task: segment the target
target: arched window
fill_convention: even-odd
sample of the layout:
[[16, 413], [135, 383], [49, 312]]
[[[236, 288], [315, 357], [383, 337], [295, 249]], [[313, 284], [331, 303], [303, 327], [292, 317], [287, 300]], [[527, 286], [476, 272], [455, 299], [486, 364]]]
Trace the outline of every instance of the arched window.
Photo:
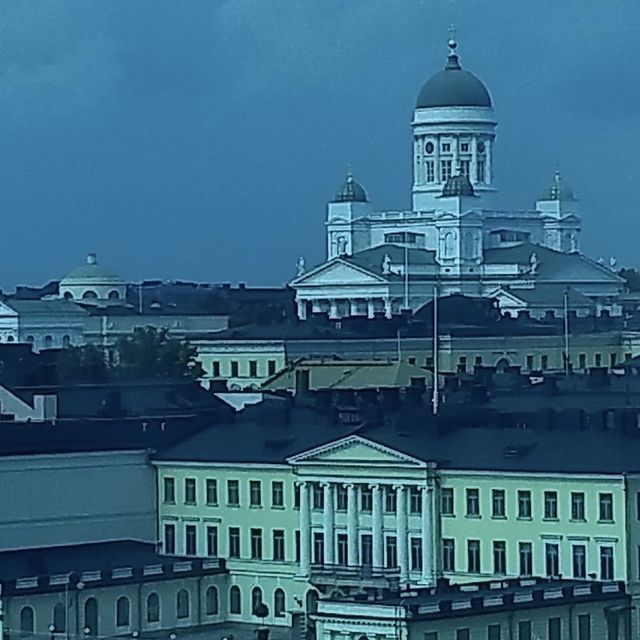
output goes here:
[[82, 299], [89, 300], [94, 300], [98, 298], [97, 293], [92, 290], [88, 290], [83, 293], [82, 298]]
[[130, 625], [130, 600], [126, 596], [122, 596], [117, 599], [116, 604], [116, 627], [125, 627]]
[[15, 340], [14, 336], [12, 335], [8, 335], [7, 338], [7, 342], [14, 342]]
[[120, 299], [120, 295], [118, 291], [117, 290], [113, 290], [108, 293], [108, 299], [111, 300], [118, 300]]
[[257, 608], [262, 602], [262, 592], [261, 588], [256, 586], [252, 589], [251, 596], [251, 613], [254, 614]]
[[29, 637], [33, 635], [34, 631], [35, 617], [33, 608], [30, 606], [24, 606], [20, 611], [20, 637]]
[[205, 603], [205, 610], [207, 615], [217, 615], [219, 612], [219, 608], [218, 591], [217, 587], [212, 585], [207, 588], [205, 595], [206, 602]]
[[91, 596], [84, 602], [84, 628], [89, 629], [89, 635], [96, 636], [98, 633], [98, 607], [97, 600]]
[[74, 297], [72, 292], [68, 291], [66, 291], [63, 296], [65, 300], [72, 300], [73, 298]]
[[190, 613], [190, 602], [189, 593], [186, 589], [182, 589], [177, 592], [176, 601], [176, 614], [178, 619], [185, 619], [189, 617]]
[[233, 585], [230, 589], [229, 596], [229, 614], [241, 614], [242, 610], [241, 603], [241, 593], [240, 589], [237, 585]]
[[61, 633], [66, 631], [66, 622], [65, 607], [64, 603], [60, 602], [54, 606], [53, 613], [53, 622], [54, 632]]
[[32, 344], [34, 343], [35, 339], [33, 335], [28, 335], [26, 339], [27, 343]]
[[147, 623], [155, 623], [160, 621], [160, 604], [159, 595], [156, 593], [150, 593], [147, 598], [147, 602], [146, 606], [147, 608]]
[[68, 348], [71, 344], [71, 339], [69, 335], [64, 335], [62, 339], [62, 344], [63, 348]]
[[283, 589], [279, 588], [274, 591], [274, 617], [283, 617], [285, 614], [285, 593]]
[[46, 335], [44, 338], [44, 346], [45, 348], [49, 348], [52, 347], [53, 341], [53, 339], [51, 335]]

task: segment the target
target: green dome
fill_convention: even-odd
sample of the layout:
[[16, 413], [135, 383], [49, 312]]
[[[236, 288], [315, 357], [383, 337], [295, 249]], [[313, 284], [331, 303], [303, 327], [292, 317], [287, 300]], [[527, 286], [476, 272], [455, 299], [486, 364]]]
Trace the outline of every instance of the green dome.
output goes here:
[[367, 194], [363, 187], [353, 179], [351, 172], [348, 172], [346, 180], [344, 184], [338, 192], [332, 202], [367, 202]]
[[449, 178], [446, 182], [443, 188], [442, 197], [474, 196], [475, 195], [473, 187], [467, 176], [459, 172], [458, 174]]
[[109, 284], [122, 284], [123, 282], [119, 276], [98, 264], [97, 257], [95, 253], [88, 254], [86, 264], [75, 268], [62, 279], [60, 285], [67, 285], [78, 282], [100, 284], [100, 283]]
[[576, 201], [571, 187], [562, 179], [559, 171], [555, 172], [554, 180], [550, 187], [545, 190], [540, 200], [560, 201], [565, 202]]

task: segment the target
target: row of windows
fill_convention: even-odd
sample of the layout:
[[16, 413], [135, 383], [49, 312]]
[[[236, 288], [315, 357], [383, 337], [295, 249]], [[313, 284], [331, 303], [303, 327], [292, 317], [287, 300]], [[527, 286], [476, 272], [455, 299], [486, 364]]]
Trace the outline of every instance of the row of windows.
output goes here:
[[[88, 634], [94, 636], [99, 634], [99, 625], [98, 602], [95, 598], [91, 597], [84, 601], [84, 628], [88, 630]], [[129, 597], [122, 596], [117, 599], [115, 607], [115, 624], [117, 628], [129, 627], [131, 623], [131, 603]], [[147, 596], [145, 606], [146, 622], [150, 624], [159, 623], [161, 610], [159, 593], [152, 592]], [[191, 605], [190, 593], [184, 589], [180, 589], [176, 594], [175, 604], [176, 618], [181, 619], [186, 619], [190, 617]], [[33, 635], [35, 628], [35, 612], [31, 606], [24, 606], [20, 612], [20, 634], [24, 637]], [[205, 614], [210, 616], [219, 614], [219, 594], [216, 586], [210, 586], [206, 589], [204, 606]], [[53, 631], [59, 633], [66, 632], [66, 625], [67, 621], [63, 603], [57, 603], [53, 610]]]
[[[516, 573], [521, 576], [532, 576], [534, 560], [533, 547], [532, 542], [517, 542], [517, 570], [508, 566], [507, 541], [492, 541], [492, 548], [493, 565], [491, 569], [492, 573], [499, 575], [512, 574]], [[583, 579], [587, 578], [587, 548], [585, 544], [572, 544], [571, 549], [572, 578]], [[599, 546], [599, 580], [613, 580], [615, 571], [614, 552], [614, 546]], [[560, 577], [560, 548], [558, 543], [550, 542], [545, 544], [544, 551], [545, 574], [549, 577]], [[482, 573], [483, 569], [481, 565], [481, 540], [467, 540], [466, 572], [475, 574]], [[447, 572], [456, 572], [456, 548], [454, 539], [447, 538], [442, 540], [442, 554], [443, 570]]]
[[[511, 631], [499, 623], [487, 624], [485, 636], [487, 640], [505, 640], [509, 637], [513, 640], [541, 640], [541, 636], [533, 633], [533, 624], [531, 620], [519, 620], [515, 628], [516, 634], [512, 635]], [[555, 616], [547, 618], [545, 622], [539, 621], [536, 626], [543, 624], [546, 628], [546, 640], [563, 640], [563, 622], [562, 618]], [[596, 640], [592, 635], [592, 620], [590, 614], [585, 613], [577, 615], [577, 631], [576, 640]], [[471, 640], [470, 628], [465, 627], [455, 629], [455, 640]], [[424, 640], [440, 640], [438, 631], [427, 631], [424, 635]], [[612, 640], [617, 637], [612, 624], [608, 628], [607, 640]], [[569, 622], [565, 620], [564, 625], [569, 626]], [[605, 638], [601, 638], [597, 640], [605, 640]]]
[[[436, 173], [436, 163], [432, 160], [426, 160], [424, 163], [424, 178], [427, 183], [431, 183], [446, 182], [453, 174], [453, 164], [452, 160], [440, 160], [439, 167], [439, 177]], [[483, 184], [486, 180], [486, 162], [482, 159], [478, 159], [476, 166], [475, 182]], [[461, 160], [458, 167], [460, 172], [469, 179], [475, 179], [471, 174], [471, 162], [468, 160]]]
[[[229, 362], [229, 369], [228, 376], [234, 378], [244, 375], [253, 378], [265, 376], [273, 376], [276, 372], [278, 363], [274, 360], [268, 360], [266, 364], [266, 370], [264, 370], [259, 361], [255, 360], [248, 361], [248, 365], [247, 372], [241, 374], [240, 369], [240, 362], [235, 360]], [[211, 361], [211, 373], [212, 377], [217, 378], [222, 376], [221, 361]]]
[[[270, 482], [270, 504], [272, 508], [285, 508], [285, 483], [275, 480]], [[198, 486], [196, 478], [185, 478], [182, 500], [185, 505], [198, 505]], [[219, 506], [218, 480], [214, 478], [206, 478], [204, 485], [205, 503], [210, 506]], [[263, 507], [263, 484], [261, 480], [249, 480], [249, 507]], [[231, 506], [240, 506], [240, 480], [231, 479], [226, 481], [226, 505]], [[373, 506], [373, 490], [367, 485], [361, 485], [359, 489], [359, 508], [361, 512], [371, 513]], [[395, 513], [397, 508], [397, 490], [391, 486], [383, 486], [383, 508], [386, 513]], [[410, 514], [417, 515], [422, 512], [422, 495], [419, 487], [410, 487], [408, 497], [408, 509]], [[163, 478], [163, 503], [168, 504], [175, 504], [177, 500], [175, 478], [167, 476]], [[335, 507], [338, 512], [346, 512], [348, 508], [348, 491], [346, 485], [335, 485]], [[324, 510], [324, 487], [318, 483], [312, 483], [312, 509], [317, 510]], [[300, 508], [300, 493], [299, 486], [295, 485], [293, 495], [293, 508]]]
[[[550, 490], [544, 492], [541, 508], [544, 520], [559, 520], [558, 492]], [[518, 490], [515, 508], [517, 517], [521, 519], [531, 519], [533, 515], [532, 492], [528, 490]], [[491, 517], [500, 519], [508, 517], [506, 494], [504, 489], [491, 489]], [[572, 492], [570, 497], [569, 512], [571, 521], [586, 521], [585, 492]], [[613, 494], [608, 492], [601, 492], [598, 496], [598, 518], [600, 522], [613, 522], [614, 511]], [[481, 509], [480, 490], [476, 488], [467, 488], [465, 492], [466, 504], [465, 516], [470, 517], [482, 517]], [[441, 510], [443, 516], [455, 516], [454, 488], [443, 487], [441, 495]], [[638, 494], [638, 514], [640, 519], [640, 494]]]

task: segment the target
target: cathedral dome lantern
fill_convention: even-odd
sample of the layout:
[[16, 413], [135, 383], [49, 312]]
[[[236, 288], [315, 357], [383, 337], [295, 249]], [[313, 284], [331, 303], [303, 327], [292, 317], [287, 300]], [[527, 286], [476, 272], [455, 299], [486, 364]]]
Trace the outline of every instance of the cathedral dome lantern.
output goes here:
[[473, 186], [468, 177], [461, 173], [458, 174], [449, 178], [445, 184], [442, 191], [442, 197], [456, 197], [469, 196], [473, 197], [475, 194]]
[[457, 42], [451, 38], [449, 45], [450, 51], [445, 68], [428, 79], [423, 86], [416, 101], [416, 109], [453, 106], [466, 107], [481, 107], [492, 108], [492, 102], [490, 94], [486, 86], [472, 73], [462, 69], [456, 52]]
[[366, 191], [358, 182], [354, 180], [352, 173], [349, 171], [343, 185], [337, 193], [332, 202], [368, 202]]

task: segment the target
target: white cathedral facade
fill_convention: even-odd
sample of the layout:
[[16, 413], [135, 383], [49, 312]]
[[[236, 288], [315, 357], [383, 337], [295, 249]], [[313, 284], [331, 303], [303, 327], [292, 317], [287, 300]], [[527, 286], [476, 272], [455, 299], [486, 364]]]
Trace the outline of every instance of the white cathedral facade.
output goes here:
[[497, 124], [489, 91], [476, 76], [460, 67], [456, 42], [451, 39], [446, 67], [425, 81], [417, 99], [413, 120], [413, 171], [412, 210], [375, 211], [363, 187], [349, 174], [343, 187], [327, 207], [327, 261], [307, 271], [302, 259], [291, 286], [295, 290], [299, 317], [304, 320], [313, 312], [328, 313], [331, 318], [354, 316], [372, 317], [383, 313], [388, 318], [404, 309], [417, 310], [436, 295], [462, 294], [497, 298], [505, 311], [529, 310], [534, 317], [548, 311], [562, 312], [566, 299], [581, 316], [607, 308], [615, 313], [616, 300], [623, 288], [623, 279], [604, 265], [590, 260], [579, 253], [580, 216], [577, 201], [558, 173], [549, 189], [530, 211], [505, 211], [496, 209], [493, 164]]

